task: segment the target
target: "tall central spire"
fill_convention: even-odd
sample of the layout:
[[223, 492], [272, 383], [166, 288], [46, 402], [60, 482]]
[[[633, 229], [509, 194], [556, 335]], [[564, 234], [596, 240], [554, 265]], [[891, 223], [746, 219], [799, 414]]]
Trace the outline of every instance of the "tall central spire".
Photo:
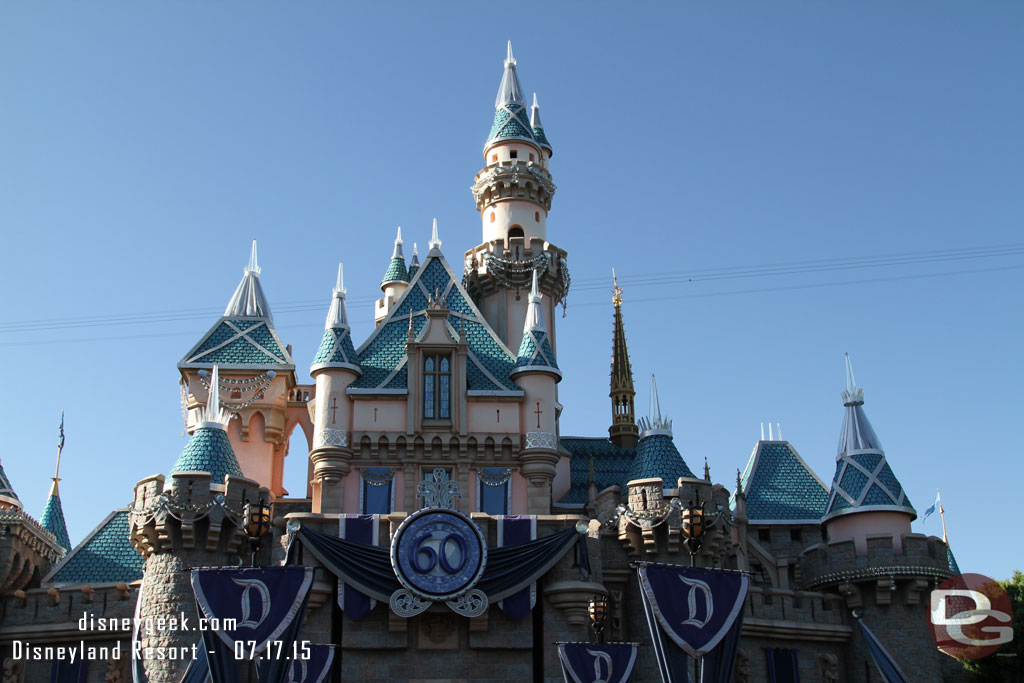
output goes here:
[[506, 104], [514, 104], [525, 105], [525, 100], [518, 79], [516, 71], [516, 61], [513, 55], [511, 45], [511, 40], [507, 42], [507, 56], [504, 62], [504, 71], [495, 102], [495, 109], [499, 109]]
[[618, 448], [629, 449], [635, 447], [639, 437], [639, 433], [635, 418], [634, 401], [635, 393], [621, 309], [622, 299], [622, 289], [618, 286], [616, 274], [613, 267], [613, 302], [614, 308], [613, 341], [610, 388], [610, 394], [613, 417], [609, 431], [610, 439]]

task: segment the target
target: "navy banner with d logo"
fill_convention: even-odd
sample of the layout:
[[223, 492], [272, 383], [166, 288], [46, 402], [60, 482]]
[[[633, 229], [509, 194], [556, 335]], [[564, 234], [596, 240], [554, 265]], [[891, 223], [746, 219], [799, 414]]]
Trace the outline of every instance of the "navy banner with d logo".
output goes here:
[[213, 629], [203, 632], [203, 640], [209, 654], [210, 675], [214, 683], [233, 683], [239, 679], [238, 659], [256, 658], [261, 683], [286, 683], [293, 657], [300, 654], [295, 651], [295, 639], [300, 629], [313, 575], [313, 567], [288, 566], [250, 569], [196, 569], [192, 571], [192, 583], [198, 607]]
[[584, 643], [558, 643], [559, 655], [566, 683], [624, 683], [629, 680], [636, 661], [638, 643], [608, 643], [604, 644]]
[[748, 586], [748, 577], [741, 572], [703, 569], [669, 565], [641, 564], [638, 569], [640, 583], [644, 598], [659, 627], [669, 639], [691, 656], [701, 656], [711, 651], [726, 635], [743, 608]]
[[284, 683], [321, 683], [326, 680], [334, 657], [334, 645], [309, 645], [305, 648], [300, 648], [299, 657], [291, 662]]

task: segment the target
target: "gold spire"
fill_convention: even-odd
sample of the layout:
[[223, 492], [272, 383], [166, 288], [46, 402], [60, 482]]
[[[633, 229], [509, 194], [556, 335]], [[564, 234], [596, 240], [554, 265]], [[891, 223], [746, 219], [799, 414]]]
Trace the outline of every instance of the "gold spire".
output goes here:
[[622, 290], [619, 286], [615, 272], [613, 267], [613, 300], [614, 308], [613, 353], [611, 368], [610, 394], [613, 416], [609, 432], [611, 441], [619, 448], [628, 449], [634, 448], [640, 435], [635, 421], [634, 400], [635, 394], [621, 310]]

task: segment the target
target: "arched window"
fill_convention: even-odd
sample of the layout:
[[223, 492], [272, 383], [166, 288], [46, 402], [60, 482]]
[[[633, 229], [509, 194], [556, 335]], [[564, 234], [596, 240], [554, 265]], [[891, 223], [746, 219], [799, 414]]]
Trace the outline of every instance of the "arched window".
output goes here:
[[538, 211], [536, 212], [535, 213], [535, 222], [539, 222], [539, 211]]
[[495, 212], [492, 211], [490, 214], [490, 221], [491, 223], [495, 222]]
[[509, 238], [524, 238], [524, 229], [520, 226], [514, 226], [509, 229], [508, 234]]
[[430, 420], [451, 420], [451, 360], [449, 354], [430, 354], [425, 356], [423, 368], [423, 418]]

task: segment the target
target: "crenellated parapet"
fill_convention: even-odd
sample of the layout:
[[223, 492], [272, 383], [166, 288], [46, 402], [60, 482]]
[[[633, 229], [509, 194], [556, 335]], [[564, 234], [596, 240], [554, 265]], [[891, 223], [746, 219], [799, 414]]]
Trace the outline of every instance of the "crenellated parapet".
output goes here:
[[238, 554], [245, 538], [243, 512], [246, 502], [271, 501], [269, 490], [250, 479], [228, 476], [224, 485], [211, 485], [211, 474], [207, 472], [179, 472], [171, 475], [169, 482], [161, 474], [141, 480], [136, 486], [130, 526], [130, 538], [135, 549], [147, 559], [154, 554], [199, 552], [224, 554], [226, 563], [227, 556]]
[[800, 557], [801, 587], [807, 589], [836, 591], [845, 597], [850, 608], [860, 607], [867, 601], [880, 605], [891, 604], [898, 594], [906, 604], [918, 604], [927, 598], [927, 591], [936, 584], [953, 575], [948, 565], [946, 544], [939, 538], [915, 534], [902, 534], [902, 551], [894, 550], [894, 537], [890, 534], [875, 534], [867, 536], [867, 554], [858, 554], [854, 538], [840, 539], [812, 546], [803, 552]]
[[553, 196], [557, 189], [548, 170], [538, 163], [513, 159], [509, 159], [490, 164], [476, 174], [472, 188], [477, 210], [482, 211], [497, 202], [516, 199], [527, 200], [540, 205], [546, 211], [550, 210]]
[[483, 243], [466, 252], [463, 282], [472, 298], [476, 301], [502, 290], [530, 290], [532, 274], [537, 272], [539, 291], [551, 301], [552, 306], [560, 302], [567, 295], [571, 281], [567, 263], [567, 252], [544, 240], [531, 240], [527, 243], [522, 239], [513, 237], [506, 241], [502, 239]]
[[33, 585], [38, 585], [39, 581], [66, 552], [58, 544], [54, 535], [19, 507], [10, 506], [0, 510], [0, 593], [26, 588]]

